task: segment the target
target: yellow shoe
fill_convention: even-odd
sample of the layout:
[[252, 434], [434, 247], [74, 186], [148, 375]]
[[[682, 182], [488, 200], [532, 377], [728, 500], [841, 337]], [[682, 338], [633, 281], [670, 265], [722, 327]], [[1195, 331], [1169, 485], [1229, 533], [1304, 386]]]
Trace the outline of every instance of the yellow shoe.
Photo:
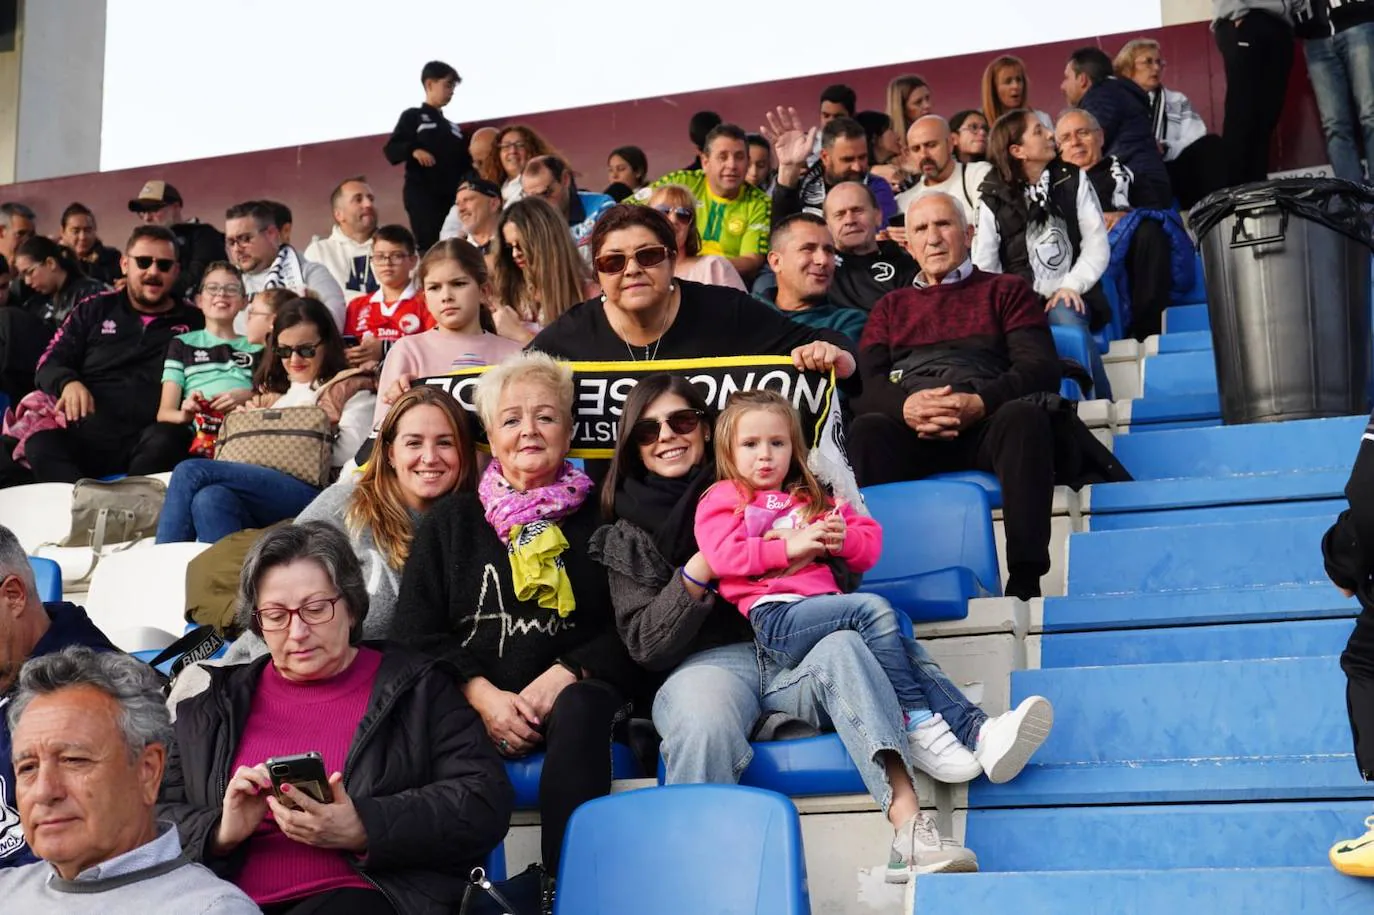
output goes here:
[[1336, 843], [1330, 850], [1329, 859], [1336, 870], [1347, 875], [1361, 877], [1374, 877], [1374, 816], [1366, 818], [1365, 823], [1368, 831], [1361, 837]]

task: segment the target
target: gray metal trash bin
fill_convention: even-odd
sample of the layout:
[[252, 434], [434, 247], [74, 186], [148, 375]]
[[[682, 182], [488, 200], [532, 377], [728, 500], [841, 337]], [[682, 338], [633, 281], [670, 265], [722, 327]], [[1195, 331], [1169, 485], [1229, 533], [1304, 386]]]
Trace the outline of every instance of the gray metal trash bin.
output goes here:
[[1262, 182], [1219, 191], [1197, 205], [1191, 222], [1201, 242], [1222, 417], [1226, 425], [1368, 413], [1374, 359], [1371, 332], [1371, 243], [1374, 239], [1374, 191], [1339, 179], [1299, 178]]

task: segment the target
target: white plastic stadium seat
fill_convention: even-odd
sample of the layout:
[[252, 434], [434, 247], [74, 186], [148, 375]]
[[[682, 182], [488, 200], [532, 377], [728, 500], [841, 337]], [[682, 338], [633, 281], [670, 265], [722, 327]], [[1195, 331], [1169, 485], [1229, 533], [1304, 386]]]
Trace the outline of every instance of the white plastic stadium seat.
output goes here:
[[[92, 577], [85, 606], [92, 620], [123, 650], [132, 651], [164, 647], [185, 630], [185, 574], [189, 561], [210, 546], [204, 543], [192, 542], [153, 545], [107, 555], [98, 565]], [[161, 639], [159, 632], [169, 637], [160, 644], [153, 644]]]
[[70, 528], [72, 483], [35, 483], [0, 490], [0, 523], [12, 531], [29, 554], [33, 555], [40, 544], [59, 541], [66, 536]]

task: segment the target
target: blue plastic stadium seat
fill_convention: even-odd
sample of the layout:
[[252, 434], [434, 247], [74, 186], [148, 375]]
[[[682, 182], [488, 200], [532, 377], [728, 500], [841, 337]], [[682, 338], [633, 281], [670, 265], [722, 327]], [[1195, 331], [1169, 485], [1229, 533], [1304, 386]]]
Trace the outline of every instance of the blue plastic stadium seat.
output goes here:
[[[1088, 371], [1093, 380], [1092, 399], [1111, 399], [1111, 389], [1102, 360], [1102, 355], [1093, 337], [1085, 328], [1062, 325], [1051, 325], [1051, 331], [1058, 355], [1062, 358], [1072, 359]], [[1076, 384], [1065, 380], [1060, 394], [1073, 399], [1086, 399]], [[1068, 384], [1073, 384], [1075, 391], [1068, 390]]]
[[974, 597], [1001, 596], [1001, 581], [988, 496], [982, 487], [973, 483], [923, 480], [867, 487], [863, 493], [868, 509], [883, 527], [884, 547], [878, 563], [865, 574], [861, 590], [881, 596], [916, 621], [959, 619], [967, 616], [967, 601]]
[[51, 559], [30, 556], [29, 561], [34, 574], [36, 588], [40, 600], [45, 603], [57, 602], [62, 599], [62, 584], [61, 569], [58, 563]]
[[802, 915], [810, 910], [799, 815], [789, 800], [775, 793], [747, 787], [720, 785], [692, 785], [632, 791], [587, 802], [573, 814], [565, 837], [555, 905], [555, 915], [683, 915], [718, 912], [734, 915]]
[[[515, 790], [515, 809], [533, 809], [539, 806], [539, 783], [546, 754], [539, 752], [517, 760], [508, 760], [505, 764], [508, 775]], [[613, 778], [622, 779], [643, 777], [642, 769], [630, 747], [619, 743], [611, 743], [611, 750]]]
[[1175, 304], [1166, 309], [1164, 315], [1164, 326], [1166, 334], [1183, 332], [1210, 331], [1210, 319], [1206, 304], [1197, 304], [1183, 305]]
[[994, 510], [1002, 507], [1002, 493], [999, 482], [995, 475], [987, 472], [971, 470], [967, 471], [957, 471], [932, 475], [929, 480], [971, 483], [981, 487], [987, 495], [990, 506]]
[[1144, 360], [1142, 372], [1144, 397], [1148, 399], [1185, 395], [1215, 393], [1219, 391], [1213, 350], [1208, 349], [1156, 355]]

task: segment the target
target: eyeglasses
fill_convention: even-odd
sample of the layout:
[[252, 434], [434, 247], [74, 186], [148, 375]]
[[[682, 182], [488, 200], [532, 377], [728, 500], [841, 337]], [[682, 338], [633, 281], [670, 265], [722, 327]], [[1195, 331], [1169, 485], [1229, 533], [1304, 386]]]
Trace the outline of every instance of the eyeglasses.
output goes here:
[[226, 248], [245, 247], [250, 245], [257, 236], [261, 234], [263, 230], [257, 230], [252, 232], [226, 238]]
[[666, 424], [673, 433], [680, 435], [690, 434], [698, 428], [705, 415], [701, 410], [685, 409], [672, 412], [662, 419], [643, 419], [633, 424], [629, 435], [635, 444], [642, 446], [651, 444], [659, 439], [662, 424]]
[[693, 222], [695, 218], [695, 213], [688, 208], [679, 206], [675, 207], [664, 205], [658, 205], [653, 208], [671, 219], [675, 219], [681, 222], [688, 223]]
[[522, 141], [513, 141], [499, 144], [497, 148], [502, 151], [509, 150], [516, 150], [527, 151], [529, 148], [528, 144]]
[[959, 132], [966, 132], [976, 134], [985, 134], [989, 132], [989, 127], [985, 124], [970, 124], [959, 127]]
[[232, 297], [236, 297], [242, 295], [244, 291], [243, 286], [236, 284], [224, 284], [210, 283], [202, 286], [202, 292], [210, 296], [222, 295]]
[[668, 248], [662, 244], [638, 249], [631, 255], [619, 253], [601, 255], [595, 258], [593, 262], [594, 267], [598, 273], [614, 275], [621, 273], [625, 270], [631, 256], [641, 268], [650, 268], [661, 264], [669, 255]]
[[157, 258], [150, 256], [136, 256], [132, 258], [138, 269], [147, 270], [155, 264], [158, 271], [165, 273], [170, 271], [177, 263], [176, 259], [166, 258]]
[[256, 310], [249, 308], [245, 313], [247, 317], [254, 318], [266, 317], [270, 319], [275, 317], [275, 312], [264, 310]]
[[336, 603], [342, 599], [342, 594], [333, 598], [310, 601], [297, 608], [277, 607], [259, 608], [253, 611], [253, 615], [261, 631], [281, 631], [289, 628], [291, 615], [297, 615], [308, 627], [330, 622], [334, 617]]
[[1165, 67], [1166, 62], [1163, 58], [1155, 57], [1141, 57], [1136, 60], [1137, 66], [1153, 67], [1156, 66], [1160, 68]]
[[294, 354], [304, 359], [313, 359], [322, 343], [316, 343], [293, 346], [277, 345], [273, 350], [275, 357], [280, 360], [287, 360]]
[[375, 264], [397, 264], [404, 263], [414, 255], [406, 253], [389, 253], [379, 254], [375, 253], [371, 255], [371, 261]]

